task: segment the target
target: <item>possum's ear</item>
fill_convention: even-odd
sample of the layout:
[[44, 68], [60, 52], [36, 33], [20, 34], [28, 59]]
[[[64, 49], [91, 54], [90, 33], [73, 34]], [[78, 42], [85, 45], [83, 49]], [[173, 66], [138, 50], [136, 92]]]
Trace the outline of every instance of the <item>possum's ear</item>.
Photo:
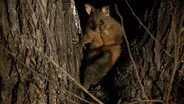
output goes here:
[[87, 14], [90, 15], [91, 13], [92, 12], [96, 9], [95, 8], [89, 4], [86, 3], [85, 6]]
[[111, 15], [110, 14], [110, 7], [108, 6], [103, 6], [105, 7], [101, 7], [103, 8], [101, 9], [103, 13], [107, 16]]

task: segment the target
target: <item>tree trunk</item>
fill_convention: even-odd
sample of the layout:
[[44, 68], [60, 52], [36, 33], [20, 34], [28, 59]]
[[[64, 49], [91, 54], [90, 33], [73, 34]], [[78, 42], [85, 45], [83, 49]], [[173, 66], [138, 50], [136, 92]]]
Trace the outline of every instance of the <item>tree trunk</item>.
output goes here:
[[80, 54], [78, 49], [73, 42], [73, 40], [78, 40], [77, 30], [75, 24], [73, 12], [73, 8], [71, 8], [71, 0], [0, 0], [0, 62], [1, 60], [0, 67], [0, 103], [3, 104], [66, 104], [79, 103], [78, 99], [71, 95], [71, 93], [77, 93], [78, 88], [68, 77], [62, 70], [66, 71], [78, 81], [79, 81]]
[[[184, 100], [182, 100], [183, 95], [184, 94], [180, 93], [184, 91], [183, 87], [184, 85], [183, 81], [184, 73], [184, 67], [183, 63], [184, 51], [183, 49], [184, 45], [183, 43], [184, 39], [184, 4], [183, 0], [155, 0], [152, 9], [148, 10], [141, 21], [145, 24], [150, 33], [142, 27], [138, 30], [139, 34], [132, 45], [130, 46], [137, 69], [134, 66], [131, 60], [124, 64], [124, 68], [121, 72], [117, 74], [117, 83], [123, 88], [121, 92], [121, 99], [118, 100], [123, 104], [127, 104], [129, 102], [133, 102], [137, 104], [151, 104], [155, 102], [157, 104], [158, 102], [168, 104], [183, 104]], [[138, 72], [138, 76], [136, 75], [136, 71]], [[139, 77], [141, 82], [139, 84]]]

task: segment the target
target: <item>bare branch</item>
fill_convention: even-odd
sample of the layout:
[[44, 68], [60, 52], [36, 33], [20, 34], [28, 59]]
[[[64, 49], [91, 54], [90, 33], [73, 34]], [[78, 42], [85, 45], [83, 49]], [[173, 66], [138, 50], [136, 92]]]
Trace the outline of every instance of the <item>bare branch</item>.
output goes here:
[[[172, 72], [171, 78], [170, 79], [169, 86], [166, 93], [165, 94], [167, 95], [164, 95], [164, 98], [166, 102], [166, 104], [169, 104], [170, 95], [173, 84], [176, 71], [177, 71], [179, 58], [180, 48], [181, 36], [182, 32], [179, 32], [177, 35], [176, 30], [176, 26], [174, 22], [176, 21], [174, 20], [172, 20], [171, 25], [171, 30], [172, 28], [171, 32], [174, 32], [171, 34], [173, 34], [175, 38], [173, 39], [175, 39], [175, 43], [174, 56], [174, 66]], [[171, 18], [176, 19], [174, 17]]]
[[136, 18], [139, 23], [147, 32], [156, 43], [160, 45], [160, 46], [163, 50], [169, 57], [173, 57], [170, 53], [166, 51], [163, 47], [153, 35], [148, 29], [141, 21], [136, 15], [132, 8], [128, 2], [129, 1], [125, 0], [126, 3], [131, 11], [133, 16]]
[[[40, 52], [40, 50], [35, 47], [31, 47], [33, 48], [42, 54], [54, 65], [58, 68], [62, 70], [71, 80], [75, 82], [75, 84], [76, 84], [84, 91], [92, 98], [97, 102], [100, 104], [104, 104], [100, 101], [94, 96], [89, 92], [78, 82], [70, 75], [64, 70], [61, 68], [59, 66], [56, 62], [44, 54], [45, 53]], [[53, 83], [53, 82], [49, 80], [49, 79], [42, 75], [38, 73], [34, 70], [33, 70], [23, 62], [20, 60], [18, 60], [16, 56], [12, 53], [6, 49], [6, 48], [1, 45], [7, 53], [8, 53], [16, 59], [17, 59], [18, 62], [19, 62], [24, 66], [35, 74], [39, 76], [47, 81], [51, 82], [49, 83]], [[85, 100], [82, 98], [78, 96], [77, 98], [79, 98], [84, 101], [89, 103], [89, 101]], [[68, 91], [67, 91], [68, 93], [70, 92]], [[78, 95], [74, 96], [76, 97]], [[60, 88], [59, 85], [58, 87]], [[72, 93], [71, 91], [70, 94]], [[74, 95], [75, 95], [75, 94], [71, 94]], [[55, 85], [54, 83], [53, 85]]]
[[165, 103], [161, 100], [143, 100], [139, 101], [130, 103], [127, 104], [136, 104], [140, 103], [149, 102], [153, 103], [156, 102], [164, 104]]
[[129, 56], [133, 64], [137, 79], [140, 85], [142, 93], [143, 98], [149, 99], [148, 98], [145, 93], [144, 87], [141, 82], [141, 80], [138, 73], [137, 67], [132, 55], [129, 43], [125, 32], [123, 22], [123, 18], [120, 14], [118, 10], [117, 4], [115, 4], [115, 8], [117, 13], [119, 16], [121, 20], [121, 23], [122, 27], [124, 34], [123, 32], [125, 40], [125, 41], [127, 45]]

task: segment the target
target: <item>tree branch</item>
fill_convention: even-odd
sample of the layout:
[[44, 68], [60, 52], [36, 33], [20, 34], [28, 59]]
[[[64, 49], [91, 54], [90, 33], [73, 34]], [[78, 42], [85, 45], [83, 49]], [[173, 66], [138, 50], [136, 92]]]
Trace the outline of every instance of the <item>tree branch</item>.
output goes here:
[[122, 30], [123, 28], [123, 33], [125, 40], [125, 41], [127, 45], [129, 56], [133, 64], [137, 79], [140, 85], [142, 93], [143, 98], [149, 99], [148, 98], [145, 93], [144, 87], [141, 82], [141, 79], [140, 79], [136, 64], [133, 58], [130, 47], [126, 34], [124, 28], [123, 22], [123, 18], [120, 14], [118, 10], [117, 4], [115, 4], [115, 8], [117, 13], [121, 20]]
[[136, 18], [139, 23], [147, 32], [156, 43], [159, 44], [162, 49], [169, 57], [173, 57], [170, 53], [166, 51], [163, 47], [153, 35], [148, 29], [141, 21], [136, 15], [132, 8], [131, 7], [127, 0], [125, 0], [126, 3], [131, 11], [133, 16]]

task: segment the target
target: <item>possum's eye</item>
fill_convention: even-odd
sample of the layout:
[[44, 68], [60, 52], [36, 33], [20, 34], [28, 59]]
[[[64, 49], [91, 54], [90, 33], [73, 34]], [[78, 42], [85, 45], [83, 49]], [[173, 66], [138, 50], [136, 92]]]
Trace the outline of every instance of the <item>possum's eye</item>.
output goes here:
[[93, 27], [95, 26], [95, 21], [93, 20], [90, 21], [90, 26]]
[[99, 25], [104, 25], [104, 21], [102, 20], [100, 20], [99, 23]]
[[93, 30], [97, 29], [96, 28], [96, 24], [94, 20], [91, 20], [89, 24], [90, 24], [90, 28]]

